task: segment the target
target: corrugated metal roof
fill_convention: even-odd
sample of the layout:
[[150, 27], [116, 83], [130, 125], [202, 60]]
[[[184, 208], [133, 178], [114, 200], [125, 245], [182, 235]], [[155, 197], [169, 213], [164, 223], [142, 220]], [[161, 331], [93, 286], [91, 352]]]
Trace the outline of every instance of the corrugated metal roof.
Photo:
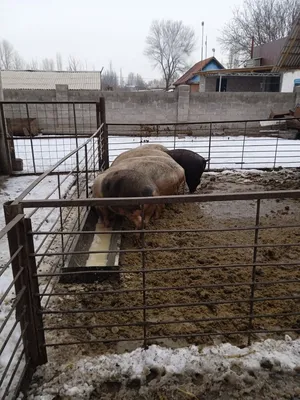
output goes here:
[[271, 72], [272, 68], [272, 66], [258, 66], [254, 67], [238, 68], [228, 69], [214, 70], [198, 72], [198, 75], [203, 76], [213, 76], [217, 75], [217, 76], [221, 75], [238, 74], [248, 74], [252, 73], [252, 74], [256, 73], [258, 74]]
[[89, 72], [85, 71], [77, 72], [67, 72], [63, 71], [59, 72], [53, 71], [9, 71], [5, 70], [1, 72], [3, 89], [55, 89], [55, 84], [61, 84], [68, 85], [69, 89], [74, 90], [100, 90], [101, 86], [100, 73], [95, 71]]
[[290, 33], [283, 48], [282, 49], [278, 60], [272, 71], [273, 72], [277, 72], [287, 70], [300, 69], [300, 12], [294, 23]]
[[182, 84], [184, 84], [190, 80], [196, 73], [202, 71], [203, 68], [207, 65], [213, 60], [223, 68], [223, 67], [215, 57], [210, 57], [210, 58], [203, 60], [197, 63], [192, 67], [173, 84], [176, 86]]

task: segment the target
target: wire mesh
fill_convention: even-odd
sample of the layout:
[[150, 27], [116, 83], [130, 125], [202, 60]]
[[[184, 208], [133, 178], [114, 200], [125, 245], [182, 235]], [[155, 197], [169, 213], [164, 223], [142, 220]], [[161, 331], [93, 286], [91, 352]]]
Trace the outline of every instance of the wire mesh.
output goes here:
[[[139, 124], [108, 124], [109, 144], [109, 159], [110, 165], [120, 153], [134, 147], [148, 143], [162, 144], [170, 149], [176, 148], [189, 149], [209, 159], [208, 170], [267, 168], [290, 167], [298, 166], [300, 162], [299, 150], [300, 146], [299, 140], [292, 140], [286, 131], [286, 138], [278, 136], [279, 131], [270, 130], [261, 132], [259, 121], [246, 121], [225, 121], [205, 123], [170, 124], [155, 124], [151, 125]], [[224, 124], [228, 126], [224, 129]]]
[[[50, 166], [54, 164], [74, 149], [82, 144], [97, 128], [96, 103], [57, 103], [3, 103], [3, 111], [5, 116], [6, 126], [6, 133], [9, 147], [11, 151], [12, 162], [14, 168], [14, 159], [21, 159], [23, 163], [23, 167], [22, 171], [16, 170], [25, 174], [32, 173], [36, 174], [45, 172]], [[74, 160], [71, 158], [60, 168], [65, 171], [69, 171], [74, 164]]]

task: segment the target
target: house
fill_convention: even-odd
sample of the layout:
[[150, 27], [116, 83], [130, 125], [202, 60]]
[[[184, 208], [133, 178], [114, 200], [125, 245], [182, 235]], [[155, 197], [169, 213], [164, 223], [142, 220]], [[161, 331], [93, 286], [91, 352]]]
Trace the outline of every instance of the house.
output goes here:
[[192, 67], [174, 83], [174, 87], [185, 84], [186, 85], [190, 85], [190, 92], [198, 92], [200, 83], [200, 75], [197, 73], [201, 72], [213, 70], [220, 70], [224, 69], [223, 65], [214, 57], [210, 57], [197, 63]]
[[273, 66], [259, 66], [255, 67], [250, 67], [207, 71], [198, 72], [200, 79], [200, 86], [199, 91], [202, 92], [278, 92], [280, 87], [280, 73], [272, 72]]
[[280, 92], [293, 92], [297, 86], [300, 86], [300, 14], [295, 21], [292, 28], [290, 33], [287, 38], [281, 50], [277, 61], [272, 70], [274, 72], [281, 72], [281, 85]]
[[14, 70], [1, 70], [2, 84], [4, 90], [11, 89], [22, 89], [43, 90], [56, 89], [56, 85], [68, 85], [68, 90], [101, 90], [101, 73], [98, 71], [80, 71], [76, 72], [64, 71], [44, 71], [28, 70], [24, 71]]

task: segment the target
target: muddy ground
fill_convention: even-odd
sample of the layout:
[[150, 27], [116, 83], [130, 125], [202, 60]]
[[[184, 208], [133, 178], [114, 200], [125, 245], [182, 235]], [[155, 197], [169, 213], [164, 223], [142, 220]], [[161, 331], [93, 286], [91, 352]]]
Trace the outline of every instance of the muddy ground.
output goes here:
[[[145, 236], [145, 246], [149, 250], [144, 257], [145, 267], [144, 282], [147, 288], [182, 287], [186, 289], [147, 291], [144, 297], [142, 291], [124, 292], [125, 289], [143, 289], [143, 274], [134, 272], [142, 268], [142, 256], [140, 252], [120, 254], [120, 280], [98, 284], [64, 285], [58, 284], [55, 289], [56, 293], [68, 291], [69, 297], [59, 297], [49, 305], [55, 310], [74, 310], [78, 313], [48, 315], [45, 320], [45, 326], [59, 325], [64, 327], [87, 326], [82, 329], [68, 329], [46, 332], [47, 343], [107, 340], [106, 343], [81, 344], [68, 347], [50, 347], [49, 360], [74, 360], [86, 355], [95, 355], [107, 352], [121, 352], [134, 349], [143, 343], [144, 330], [142, 326], [104, 326], [142, 322], [144, 318], [149, 322], [146, 330], [147, 344], [157, 343], [170, 346], [179, 347], [194, 343], [201, 346], [228, 341], [239, 346], [247, 346], [249, 322], [248, 316], [250, 309], [249, 300], [253, 270], [251, 266], [238, 267], [238, 264], [253, 263], [253, 247], [243, 247], [254, 243], [254, 230], [227, 231], [160, 234], [148, 232]], [[254, 303], [254, 314], [259, 315], [279, 314], [277, 318], [255, 318], [252, 322], [253, 330], [274, 330], [271, 334], [253, 334], [252, 341], [268, 337], [283, 338], [286, 332], [294, 339], [300, 331], [300, 316], [290, 314], [299, 312], [300, 280], [300, 248], [292, 245], [259, 248], [256, 256], [261, 265], [257, 266], [256, 275], [255, 298], [288, 297], [292, 299], [258, 301]], [[254, 226], [256, 205], [255, 201], [237, 201], [195, 204], [190, 203], [167, 206], [161, 219], [150, 224], [148, 229], [199, 229], [242, 228]], [[300, 170], [282, 170], [275, 172], [261, 172], [257, 171], [212, 173], [204, 174], [198, 193], [244, 192], [273, 190], [300, 189]], [[261, 201], [261, 226], [300, 224], [300, 201], [291, 199], [283, 200], [276, 199]], [[259, 244], [295, 244], [299, 243], [300, 227], [260, 230], [259, 235]], [[138, 249], [132, 235], [123, 235], [122, 249]], [[194, 250], [150, 251], [157, 248], [198, 247]], [[120, 291], [119, 293], [89, 294], [84, 293], [103, 289]], [[144, 304], [151, 307], [145, 313], [139, 308]], [[229, 245], [239, 245], [239, 248], [223, 248]], [[290, 283], [265, 283], [284, 280]], [[81, 309], [89, 309], [91, 313], [81, 313]], [[154, 269], [166, 269], [163, 271], [149, 272]], [[125, 223], [124, 228], [131, 227], [129, 223]], [[131, 306], [138, 309], [128, 311]], [[229, 333], [237, 331], [241, 332], [233, 335]], [[170, 307], [179, 303], [180, 307]], [[285, 332], [276, 332], [282, 328]], [[287, 263], [296, 264], [290, 267]]]

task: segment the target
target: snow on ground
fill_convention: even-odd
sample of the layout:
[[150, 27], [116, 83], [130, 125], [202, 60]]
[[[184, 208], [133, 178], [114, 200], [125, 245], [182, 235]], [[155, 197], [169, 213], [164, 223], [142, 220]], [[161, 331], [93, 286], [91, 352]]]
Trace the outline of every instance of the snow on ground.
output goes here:
[[[11, 177], [2, 180], [0, 188], [0, 231], [5, 225], [5, 221], [3, 209], [4, 203], [8, 201], [13, 200], [19, 196], [29, 185], [38, 178], [35, 176], [21, 176], [19, 177]], [[0, 280], [0, 298], [4, 295], [13, 279], [10, 265], [3, 271], [3, 268], [10, 258], [7, 237], [5, 236], [0, 241], [0, 275], [2, 273]], [[57, 189], [57, 176], [50, 176], [45, 179], [35, 188], [28, 194], [27, 199], [46, 198], [53, 190], [54, 192], [49, 198], [58, 198]], [[14, 330], [9, 340], [0, 355], [0, 379], [9, 361], [11, 355], [17, 343], [20, 336], [19, 324]], [[33, 221], [33, 230], [47, 217], [47, 219], [43, 224], [43, 229], [47, 231], [55, 222], [58, 216], [58, 210], [54, 210], [51, 214], [48, 213], [52, 210], [44, 208], [38, 210], [34, 216]], [[0, 327], [11, 309], [15, 295], [14, 289], [11, 289], [6, 295], [4, 300], [0, 306]], [[3, 345], [7, 336], [15, 323], [14, 312], [7, 322], [0, 336], [0, 350]], [[62, 194], [66, 191], [68, 186], [71, 184], [73, 177], [71, 176], [66, 179], [62, 186]], [[21, 344], [11, 365], [12, 370], [22, 349], [22, 344]], [[0, 398], [8, 380], [6, 379], [0, 390]], [[38, 246], [43, 237], [41, 235], [35, 242]], [[33, 210], [29, 209], [25, 211], [28, 216]], [[64, 178], [61, 175], [61, 182]], [[43, 244], [46, 246], [47, 242]]]
[[[294, 167], [300, 164], [300, 141], [268, 137], [258, 137], [260, 138], [238, 136], [232, 137], [228, 136], [216, 137], [211, 137], [211, 151], [209, 154], [209, 137], [151, 137], [145, 138], [121, 136], [111, 136], [109, 139], [109, 148], [110, 162], [112, 162], [121, 152], [144, 143], [160, 143], [171, 149], [174, 148], [186, 148], [194, 151], [205, 157], [210, 157], [210, 169], [235, 168], [255, 168]], [[23, 159], [24, 167], [24, 172], [34, 172], [32, 152], [34, 151], [34, 157], [37, 172], [43, 172], [77, 147], [75, 139], [40, 139], [36, 138], [32, 140], [32, 148], [30, 141], [25, 139], [15, 141], [15, 147], [16, 157]], [[72, 166], [76, 165], [76, 156], [74, 155], [67, 160], [60, 168], [60, 171], [69, 170]], [[78, 139], [78, 145], [84, 143], [85, 139]], [[92, 143], [88, 145], [88, 151], [92, 152]], [[80, 152], [80, 160], [84, 154], [84, 148]]]
[[[59, 398], [78, 399], [83, 399], [98, 398], [128, 399], [133, 398], [178, 398], [168, 396], [171, 392], [176, 393], [172, 384], [177, 383], [177, 389], [190, 396], [182, 398], [205, 398], [196, 396], [184, 389], [185, 384], [189, 383], [189, 377], [198, 380], [195, 386], [190, 385], [189, 390], [196, 390], [202, 394], [204, 390], [211, 390], [216, 384], [219, 388], [221, 383], [229, 384], [230, 391], [234, 388], [239, 390], [239, 398], [245, 398], [249, 393], [251, 399], [256, 391], [257, 395], [268, 378], [266, 371], [270, 371], [274, 374], [292, 373], [300, 369], [300, 340], [293, 341], [287, 334], [285, 340], [276, 341], [269, 339], [242, 349], [227, 343], [201, 349], [195, 346], [187, 348], [173, 349], [152, 345], [146, 350], [139, 348], [130, 353], [106, 355], [82, 359], [73, 364], [56, 365], [49, 363], [39, 368], [34, 378], [29, 395], [29, 400], [39, 400], [54, 399], [57, 394]], [[118, 389], [116, 394], [111, 391], [111, 397], [104, 391], [109, 387], [108, 383]], [[160, 395], [165, 389], [166, 397]], [[151, 392], [156, 394], [159, 396], [151, 397]], [[101, 397], [96, 397], [97, 393], [101, 393]], [[264, 398], [275, 398], [270, 396]]]
[[192, 150], [200, 154], [206, 158], [210, 157], [210, 169], [237, 168], [251, 169], [256, 168], [291, 167], [297, 167], [300, 163], [300, 140], [287, 140], [278, 138], [264, 137], [259, 138], [238, 136], [234, 137], [226, 136], [211, 138], [211, 151], [209, 155], [209, 137], [190, 137], [186, 136], [181, 138], [165, 137], [154, 137], [143, 139], [142, 143], [140, 138], [126, 137], [109, 137], [109, 148], [110, 162], [112, 162], [121, 152], [138, 145], [149, 141], [149, 143], [159, 143], [170, 149], [175, 148], [183, 148]]

